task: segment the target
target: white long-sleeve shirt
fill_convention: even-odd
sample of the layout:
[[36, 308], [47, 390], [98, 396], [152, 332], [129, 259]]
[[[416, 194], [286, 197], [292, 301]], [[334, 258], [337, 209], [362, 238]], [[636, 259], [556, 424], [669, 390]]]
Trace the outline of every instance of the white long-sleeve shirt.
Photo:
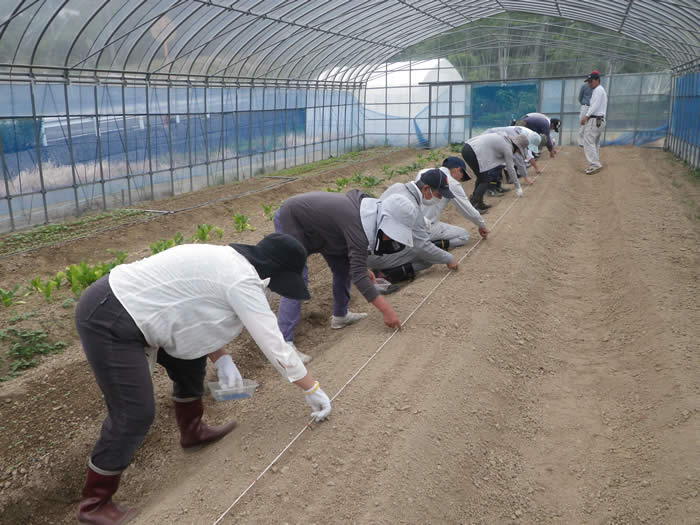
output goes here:
[[229, 246], [188, 244], [175, 247], [142, 260], [118, 266], [109, 273], [109, 282], [114, 294], [132, 317], [143, 334], [150, 347], [162, 349], [174, 357], [187, 360], [198, 358], [218, 350], [240, 334], [244, 325], [267, 358], [280, 374], [292, 382], [304, 378], [307, 372], [296, 352], [283, 338], [265, 295], [268, 280], [261, 280], [255, 269], [244, 257]]
[[590, 105], [586, 113], [586, 117], [597, 116], [606, 116], [607, 108], [607, 94], [602, 85], [598, 85], [593, 91], [591, 96]]
[[[424, 216], [432, 224], [439, 222], [441, 214], [449, 203], [453, 203], [461, 215], [478, 227], [486, 227], [485, 222], [480, 214], [473, 206], [467, 197], [461, 184], [451, 176], [449, 168], [444, 167], [440, 167], [441, 171], [446, 174], [450, 190], [455, 195], [455, 199], [448, 199], [444, 198], [440, 199], [434, 198], [430, 200], [423, 200], [421, 206]], [[419, 180], [421, 175], [428, 170], [424, 169], [419, 172], [416, 181]]]
[[416, 216], [416, 220], [412, 227], [413, 243], [413, 247], [420, 256], [421, 259], [431, 264], [449, 264], [454, 260], [453, 256], [449, 253], [435, 246], [430, 239], [430, 232], [426, 226], [425, 220], [421, 206], [422, 197], [421, 192], [413, 182], [406, 183], [396, 183], [387, 188], [380, 198], [380, 200], [384, 200], [389, 196], [395, 194], [403, 195], [408, 198], [411, 202], [415, 202], [419, 212]]

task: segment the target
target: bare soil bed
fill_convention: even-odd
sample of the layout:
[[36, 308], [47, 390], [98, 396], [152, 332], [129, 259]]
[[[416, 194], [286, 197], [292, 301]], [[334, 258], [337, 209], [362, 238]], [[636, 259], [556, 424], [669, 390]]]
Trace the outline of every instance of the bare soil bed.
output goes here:
[[[330, 421], [309, 427], [223, 519], [221, 523], [279, 524], [348, 523], [527, 523], [700, 524], [699, 402], [699, 188], [682, 164], [660, 151], [625, 147], [603, 149], [604, 170], [593, 176], [585, 176], [581, 149], [564, 148], [555, 159], [543, 158], [544, 174], [517, 200], [512, 192], [497, 200], [485, 218], [492, 234], [477, 246], [477, 231], [451, 208], [443, 219], [466, 227], [473, 235], [467, 246], [453, 251], [462, 260], [459, 271], [448, 276], [444, 265], [429, 270], [388, 298], [406, 324], [393, 338], [377, 312], [353, 290], [352, 310], [370, 312], [368, 319], [344, 330], [330, 330], [330, 273], [318, 255], [309, 259], [312, 300], [305, 304], [296, 344], [315, 358], [309, 367], [331, 397], [345, 386], [334, 402]], [[36, 293], [9, 308], [0, 306], [0, 326], [46, 330], [51, 341], [66, 341], [67, 349], [0, 386], [0, 524], [72, 524], [89, 454], [105, 414], [102, 400], [73, 329], [69, 291], [49, 303]], [[301, 393], [278, 376], [246, 334], [227, 346], [244, 375], [261, 383], [251, 400], [217, 403], [206, 397], [206, 420], [216, 423], [236, 417], [239, 427], [220, 442], [188, 454], [179, 447], [167, 377], [160, 369], [154, 376], [157, 407], [156, 421], [123, 478], [117, 501], [141, 508], [138, 524], [214, 523], [308, 423], [310, 413]], [[321, 168], [292, 182], [260, 178], [146, 205], [163, 210], [193, 208], [59, 245], [0, 258], [0, 289], [50, 276], [72, 262], [109, 260], [107, 249], [127, 250], [131, 261], [149, 255], [149, 243], [209, 223], [227, 230], [221, 242], [255, 242], [273, 229], [260, 204], [276, 203], [294, 194], [333, 186], [335, 178], [356, 174], [384, 177], [383, 166], [403, 167], [416, 161], [416, 150], [373, 150], [331, 168]], [[234, 232], [231, 214], [247, 214], [256, 231]], [[349, 384], [349, 378], [377, 353]], [[377, 196], [390, 182], [372, 189]], [[391, 183], [410, 179], [395, 175]]]

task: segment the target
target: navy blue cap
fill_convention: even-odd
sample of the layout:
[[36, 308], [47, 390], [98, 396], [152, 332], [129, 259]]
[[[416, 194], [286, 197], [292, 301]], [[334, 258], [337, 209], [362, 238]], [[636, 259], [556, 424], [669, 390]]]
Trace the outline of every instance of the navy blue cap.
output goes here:
[[449, 199], [453, 199], [455, 196], [449, 188], [449, 182], [446, 174], [439, 169], [435, 168], [426, 171], [420, 175], [420, 180], [426, 185], [439, 191], [442, 197]]
[[471, 179], [466, 169], [466, 163], [461, 159], [457, 157], [448, 157], [443, 160], [442, 166], [450, 169], [457, 168], [461, 169], [462, 173], [462, 181], [466, 181]]

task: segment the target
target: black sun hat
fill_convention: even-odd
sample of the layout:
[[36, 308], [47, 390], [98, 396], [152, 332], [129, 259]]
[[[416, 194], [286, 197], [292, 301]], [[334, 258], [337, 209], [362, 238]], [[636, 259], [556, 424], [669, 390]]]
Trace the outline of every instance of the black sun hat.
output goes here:
[[261, 279], [270, 278], [269, 288], [276, 293], [287, 298], [298, 300], [310, 300], [310, 294], [302, 275], [306, 263], [307, 253], [302, 244], [292, 236], [281, 233], [273, 233], [263, 238], [256, 246], [250, 245], [233, 243], [229, 245], [248, 260], [255, 268]]

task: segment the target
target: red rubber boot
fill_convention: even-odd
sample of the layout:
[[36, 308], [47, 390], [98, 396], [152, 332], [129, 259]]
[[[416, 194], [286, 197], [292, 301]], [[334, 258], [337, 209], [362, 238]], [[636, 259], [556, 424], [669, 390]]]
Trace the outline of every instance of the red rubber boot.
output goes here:
[[79, 507], [77, 518], [80, 523], [99, 525], [122, 525], [128, 522], [136, 516], [137, 511], [133, 509], [125, 509], [112, 502], [111, 498], [116, 492], [119, 486], [121, 474], [107, 476], [98, 473], [89, 468], [86, 482], [82, 492], [82, 497]]
[[216, 427], [211, 427], [202, 422], [203, 408], [203, 404], [201, 399], [188, 402], [175, 402], [175, 408], [176, 420], [180, 431], [181, 437], [180, 443], [183, 448], [188, 448], [209, 443], [219, 439], [232, 431], [236, 425], [235, 421]]

